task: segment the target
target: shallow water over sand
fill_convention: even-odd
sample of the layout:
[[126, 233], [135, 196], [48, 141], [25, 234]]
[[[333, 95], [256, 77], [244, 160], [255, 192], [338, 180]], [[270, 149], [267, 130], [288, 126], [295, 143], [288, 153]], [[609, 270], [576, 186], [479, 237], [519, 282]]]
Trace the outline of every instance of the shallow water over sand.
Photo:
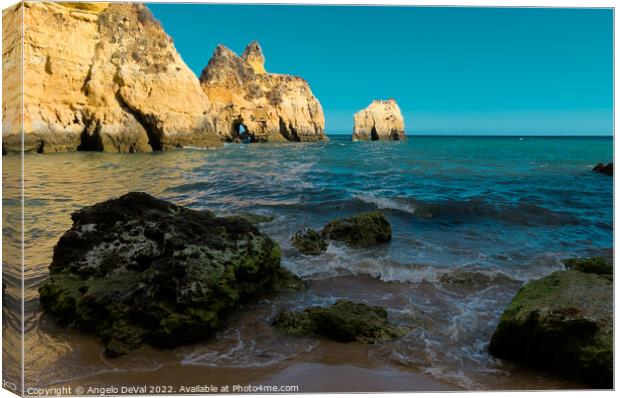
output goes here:
[[[96, 153], [76, 153], [26, 156], [26, 293], [26, 386], [71, 385], [102, 385], [120, 378], [129, 383], [207, 383], [212, 380], [246, 383], [273, 382], [300, 385], [300, 391], [479, 389], [536, 389], [580, 386], [565, 380], [494, 359], [485, 350], [503, 309], [523, 282], [562, 268], [561, 258], [598, 252], [612, 247], [612, 179], [589, 171], [595, 163], [612, 159], [612, 140], [593, 138], [492, 138], [412, 137], [408, 142], [352, 142], [335, 136], [328, 144], [229, 145], [219, 150], [188, 150], [151, 154], [120, 155]], [[213, 340], [164, 352], [146, 347], [117, 360], [103, 358], [96, 339], [60, 328], [40, 311], [37, 288], [46, 277], [54, 244], [71, 223], [71, 211], [131, 191], [141, 191], [197, 209], [209, 209], [221, 215], [246, 211], [272, 215], [276, 218], [260, 227], [282, 245], [284, 266], [311, 282], [308, 290], [249, 303], [231, 317], [229, 326]], [[404, 338], [370, 346], [333, 343], [313, 338], [281, 335], [269, 325], [278, 310], [329, 304], [341, 298], [387, 307], [391, 321], [410, 329]], [[301, 227], [319, 228], [333, 218], [381, 208], [393, 226], [392, 244], [370, 250], [352, 249], [331, 243], [324, 255], [309, 258], [295, 253], [289, 237]], [[4, 267], [9, 306], [17, 306], [17, 278], [9, 267]], [[6, 155], [3, 160], [5, 182], [19, 158]], [[13, 330], [19, 325], [6, 311], [4, 329]], [[5, 212], [16, 209], [17, 201], [4, 197]], [[323, 384], [315, 383], [315, 372], [324, 372]], [[4, 376], [11, 376], [15, 369], [7, 368]]]

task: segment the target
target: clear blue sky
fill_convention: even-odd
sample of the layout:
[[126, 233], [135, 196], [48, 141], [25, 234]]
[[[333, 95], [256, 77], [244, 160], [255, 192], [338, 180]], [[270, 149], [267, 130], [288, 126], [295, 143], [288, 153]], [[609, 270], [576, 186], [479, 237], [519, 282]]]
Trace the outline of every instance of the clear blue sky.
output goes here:
[[223, 44], [240, 54], [250, 40], [258, 40], [264, 50], [267, 71], [298, 75], [307, 80], [325, 110], [327, 133], [351, 132], [353, 113], [369, 104], [372, 99], [394, 97], [405, 115], [406, 131], [411, 134], [582, 134], [605, 135], [613, 133], [613, 11], [609, 9], [478, 8], [299, 6], [149, 4], [149, 8], [175, 42], [176, 47], [190, 68], [198, 75], [208, 62], [217, 44]]

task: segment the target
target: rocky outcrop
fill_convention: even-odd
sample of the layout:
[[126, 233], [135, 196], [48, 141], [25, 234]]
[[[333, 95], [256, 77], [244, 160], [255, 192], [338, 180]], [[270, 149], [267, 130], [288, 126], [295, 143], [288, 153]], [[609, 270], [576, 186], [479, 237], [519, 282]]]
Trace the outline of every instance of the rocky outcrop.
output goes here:
[[611, 162], [606, 164], [602, 163], [598, 163], [593, 169], [594, 172], [598, 172], [599, 173], [608, 175], [613, 176], [613, 162]]
[[318, 335], [342, 342], [348, 342], [357, 341], [365, 343], [373, 343], [397, 338], [405, 334], [406, 330], [388, 323], [386, 310], [381, 307], [352, 302], [343, 299], [328, 307], [312, 307], [300, 312], [283, 311], [274, 320], [273, 325], [286, 332], [292, 334]]
[[613, 284], [611, 275], [602, 275], [574, 270], [556, 272], [546, 277], [526, 284], [517, 294], [504, 312], [490, 342], [489, 350], [493, 355], [542, 368], [584, 381], [596, 387], [609, 388], [613, 387]]
[[301, 253], [307, 255], [319, 255], [325, 252], [328, 246], [327, 242], [323, 238], [317, 231], [308, 228], [297, 232], [291, 239], [293, 246]]
[[321, 105], [311, 91], [307, 82], [299, 77], [265, 72], [264, 57], [258, 42], [251, 42], [240, 57], [222, 45], [218, 46], [207, 66], [202, 72], [200, 82], [211, 103], [215, 129], [222, 139], [228, 141], [247, 141], [252, 142], [283, 141], [327, 141], [324, 131], [324, 117]]
[[109, 356], [118, 356], [144, 343], [159, 347], [170, 347], [208, 337], [221, 327], [227, 315], [242, 302], [278, 288], [296, 288], [302, 285], [299, 280], [280, 266], [280, 247], [244, 218], [218, 218], [208, 211], [197, 211], [177, 206], [142, 193], [130, 193], [117, 199], [109, 200], [73, 213], [73, 226], [61, 237], [54, 250], [49, 278], [39, 290], [42, 307], [63, 324], [93, 333], [101, 339]]
[[[50, 152], [80, 150], [95, 150], [115, 152], [141, 152], [187, 146], [211, 147], [221, 145], [209, 120], [207, 98], [201, 89], [198, 80], [181, 59], [172, 42], [145, 6], [137, 3], [90, 4], [35, 2], [28, 2], [3, 14], [3, 21], [11, 23], [24, 6], [24, 119], [25, 147], [27, 151]], [[16, 119], [6, 115], [3, 119], [3, 142], [7, 150], [19, 150], [19, 129], [14, 128]], [[12, 35], [3, 36], [3, 52], [15, 58], [17, 42]], [[3, 108], [15, 109], [20, 98], [15, 95], [4, 99]]]
[[381, 212], [375, 211], [355, 215], [351, 217], [334, 220], [325, 225], [321, 233], [324, 238], [343, 242], [350, 246], [365, 247], [386, 243], [390, 241], [392, 236], [391, 225]]
[[366, 108], [354, 114], [354, 126], [352, 140], [402, 140], [406, 139], [404, 128], [404, 120], [399, 107], [394, 99], [386, 100], [375, 100]]

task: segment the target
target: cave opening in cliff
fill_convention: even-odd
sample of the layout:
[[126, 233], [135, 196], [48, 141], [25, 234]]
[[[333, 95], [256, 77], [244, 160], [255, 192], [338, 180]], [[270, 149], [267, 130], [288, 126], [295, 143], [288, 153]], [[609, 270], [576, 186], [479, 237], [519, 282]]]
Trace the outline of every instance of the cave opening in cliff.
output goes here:
[[233, 129], [235, 136], [238, 140], [242, 142], [247, 143], [253, 142], [253, 140], [249, 130], [247, 128], [243, 123], [242, 121], [238, 120], [233, 123]]
[[90, 121], [86, 126], [82, 132], [80, 136], [80, 142], [77, 148], [78, 151], [103, 151], [103, 144], [100, 133], [101, 127], [100, 123], [97, 121]]
[[375, 127], [374, 125], [371, 130], [371, 140], [374, 141], [379, 140], [379, 136]]

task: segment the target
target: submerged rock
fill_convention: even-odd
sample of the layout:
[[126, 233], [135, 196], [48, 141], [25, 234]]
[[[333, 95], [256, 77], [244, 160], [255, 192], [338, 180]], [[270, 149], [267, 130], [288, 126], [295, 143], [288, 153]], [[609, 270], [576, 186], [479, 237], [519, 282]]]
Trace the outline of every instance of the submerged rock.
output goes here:
[[284, 311], [275, 318], [273, 325], [291, 334], [308, 334], [320, 335], [341, 342], [348, 342], [357, 341], [367, 343], [372, 343], [396, 338], [405, 334], [407, 330], [391, 325], [387, 320], [387, 312], [383, 307], [367, 305], [344, 300], [340, 300], [330, 307], [312, 307], [299, 312]]
[[222, 44], [217, 46], [211, 59], [200, 75], [201, 86], [211, 102], [212, 106], [210, 113], [213, 117], [216, 130], [222, 139], [228, 141], [266, 142], [281, 141], [327, 141], [324, 129], [324, 117], [321, 105], [312, 92], [308, 83], [301, 78], [289, 75], [269, 73], [264, 68], [265, 59], [258, 42], [251, 42], [240, 57]]
[[598, 256], [600, 257], [582, 258], [575, 258], [563, 260], [563, 262], [567, 269], [572, 269], [583, 272], [588, 273], [611, 275], [613, 274], [613, 257], [606, 257]]
[[490, 353], [501, 358], [510, 359], [563, 374], [602, 388], [611, 388], [613, 383], [613, 282], [609, 276], [572, 270], [555, 272], [547, 277], [528, 283], [523, 286], [503, 313], [498, 326], [490, 341], [489, 349]]
[[324, 253], [328, 247], [327, 243], [317, 231], [308, 228], [303, 230], [296, 233], [291, 240], [294, 247], [301, 253], [307, 255], [318, 255]]
[[321, 234], [324, 238], [344, 242], [352, 246], [366, 247], [374, 245], [386, 243], [391, 240], [391, 226], [389, 222], [380, 211], [375, 211], [355, 215], [351, 217], [335, 220], [328, 223], [323, 229]]
[[596, 172], [608, 175], [613, 175], [613, 162], [611, 162], [606, 164], [602, 163], [597, 164], [593, 169], [594, 172]]
[[73, 226], [60, 239], [55, 248], [49, 278], [39, 290], [42, 307], [63, 324], [91, 332], [101, 338], [108, 356], [118, 356], [144, 343], [159, 347], [171, 347], [208, 337], [221, 327], [226, 316], [241, 302], [278, 288], [295, 288], [301, 286], [301, 281], [280, 266], [280, 247], [245, 219], [218, 218], [208, 211], [197, 211], [177, 206], [142, 193], [129, 193], [119, 198], [106, 201], [72, 213]]
[[[221, 146], [208, 113], [209, 103], [195, 75], [182, 60], [172, 41], [145, 5], [137, 3], [78, 3], [24, 2], [3, 12], [4, 26], [8, 29], [3, 36], [6, 59], [3, 79], [10, 94], [3, 103], [3, 151], [21, 151], [22, 113], [24, 149], [28, 151], [47, 152], [86, 150], [113, 152], [145, 152], [186, 146], [207, 147]], [[22, 16], [24, 56], [22, 61], [21, 37]], [[22, 92], [20, 74], [22, 65], [24, 70]]]
[[506, 275], [500, 272], [495, 272], [479, 270], [472, 270], [461, 268], [453, 268], [441, 273], [439, 280], [443, 285], [470, 291], [477, 291], [488, 287], [492, 285], [505, 285], [519, 282], [510, 278]]
[[375, 100], [366, 108], [354, 114], [354, 126], [352, 140], [402, 140], [406, 139], [404, 128], [404, 120], [399, 107], [394, 99], [386, 100]]

